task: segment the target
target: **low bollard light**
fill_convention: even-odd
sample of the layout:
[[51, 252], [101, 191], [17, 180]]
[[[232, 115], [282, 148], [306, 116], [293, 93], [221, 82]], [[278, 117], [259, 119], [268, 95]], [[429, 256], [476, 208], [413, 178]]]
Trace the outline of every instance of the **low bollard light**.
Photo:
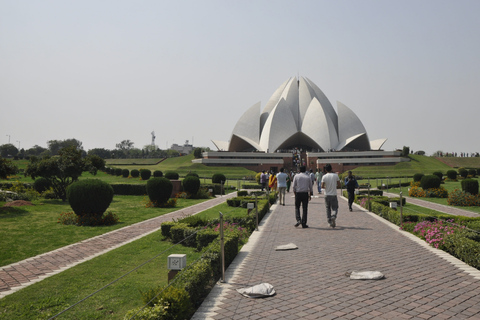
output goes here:
[[168, 276], [168, 284], [175, 277], [177, 273], [185, 267], [186, 267], [186, 254], [172, 254], [168, 256], [168, 261], [167, 268], [169, 269]]

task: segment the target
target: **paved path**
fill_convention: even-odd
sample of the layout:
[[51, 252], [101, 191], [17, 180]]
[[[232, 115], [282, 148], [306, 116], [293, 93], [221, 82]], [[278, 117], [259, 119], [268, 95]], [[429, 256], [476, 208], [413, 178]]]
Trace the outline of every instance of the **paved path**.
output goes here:
[[[309, 209], [308, 229], [295, 228], [293, 198], [289, 195], [285, 206], [275, 205], [263, 221], [258, 231], [254, 233], [226, 272], [226, 282], [217, 284], [192, 319], [480, 319], [480, 271], [470, 267], [459, 260], [441, 251], [428, 246], [421, 240], [373, 214], [355, 205], [353, 212], [349, 212], [345, 199], [341, 197], [339, 215], [336, 228], [331, 230], [326, 221], [323, 195], [311, 201]], [[260, 299], [243, 298], [235, 289], [265, 283], [271, 283], [276, 291], [276, 296]], [[383, 280], [350, 280], [344, 273], [351, 271], [380, 271], [387, 277]], [[290, 251], [275, 251], [276, 246], [289, 243], [295, 243], [299, 249]]]
[[[430, 209], [449, 214], [456, 215], [461, 215], [469, 217], [479, 217], [480, 215], [474, 212], [445, 205], [439, 204], [413, 197], [407, 197], [403, 196], [406, 198], [406, 202], [419, 206], [425, 207]], [[398, 197], [398, 194], [383, 192], [385, 196], [394, 197]]]
[[17, 291], [25, 287], [86, 261], [131, 242], [141, 238], [160, 229], [161, 224], [166, 221], [170, 221], [174, 218], [178, 218], [200, 212], [224, 202], [228, 198], [236, 196], [236, 192], [228, 195], [203, 202], [193, 206], [151, 219], [98, 236], [43, 254], [12, 264], [6, 266], [0, 267], [0, 298]]

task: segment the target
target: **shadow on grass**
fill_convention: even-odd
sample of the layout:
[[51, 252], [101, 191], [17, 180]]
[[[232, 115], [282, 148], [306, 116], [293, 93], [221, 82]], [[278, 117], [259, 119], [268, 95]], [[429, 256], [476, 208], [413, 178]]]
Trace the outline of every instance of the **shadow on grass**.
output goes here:
[[29, 215], [30, 213], [29, 211], [23, 208], [19, 207], [0, 207], [0, 219], [16, 217]]

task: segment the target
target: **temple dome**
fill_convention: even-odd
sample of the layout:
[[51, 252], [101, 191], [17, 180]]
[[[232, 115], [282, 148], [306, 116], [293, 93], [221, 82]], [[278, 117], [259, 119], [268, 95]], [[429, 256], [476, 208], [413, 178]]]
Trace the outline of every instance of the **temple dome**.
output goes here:
[[348, 151], [357, 150], [362, 151], [379, 150], [387, 139], [381, 139], [370, 142], [364, 126], [354, 112], [342, 103], [337, 102], [337, 113], [325, 95], [309, 78], [299, 78], [293, 77], [283, 83], [273, 94], [261, 112], [260, 102], [249, 108], [240, 118], [234, 128], [229, 142], [213, 141], [219, 150], [240, 152], [247, 151], [273, 152], [298, 148], [313, 151], [343, 150]]

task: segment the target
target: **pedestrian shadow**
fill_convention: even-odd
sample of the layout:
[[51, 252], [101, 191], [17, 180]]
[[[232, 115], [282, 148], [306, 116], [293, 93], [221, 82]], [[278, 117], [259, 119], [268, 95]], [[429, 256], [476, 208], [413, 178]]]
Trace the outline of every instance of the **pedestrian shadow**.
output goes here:
[[366, 231], [373, 230], [372, 228], [354, 227], [342, 226], [338, 226], [338, 224], [335, 228], [327, 227], [309, 227], [308, 229], [322, 230], [323, 231], [327, 230], [332, 231], [336, 231], [341, 230], [339, 231], [346, 230], [364, 230]]

